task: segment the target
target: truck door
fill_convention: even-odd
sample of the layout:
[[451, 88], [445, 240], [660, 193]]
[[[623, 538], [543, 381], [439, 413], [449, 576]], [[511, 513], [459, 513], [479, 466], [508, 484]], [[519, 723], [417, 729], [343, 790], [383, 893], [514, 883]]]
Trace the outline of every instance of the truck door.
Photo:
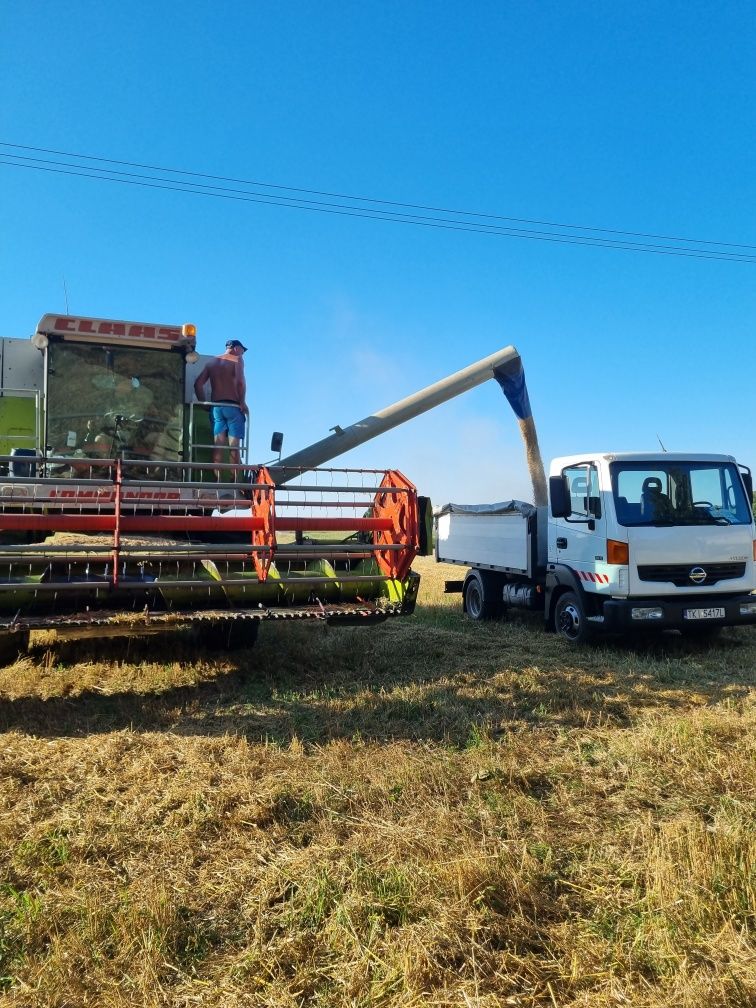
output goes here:
[[562, 470], [570, 495], [571, 513], [567, 518], [553, 519], [555, 527], [555, 558], [557, 563], [564, 563], [576, 571], [586, 591], [593, 592], [608, 588], [609, 582], [606, 560], [606, 522], [602, 509], [598, 468], [592, 463], [572, 464]]

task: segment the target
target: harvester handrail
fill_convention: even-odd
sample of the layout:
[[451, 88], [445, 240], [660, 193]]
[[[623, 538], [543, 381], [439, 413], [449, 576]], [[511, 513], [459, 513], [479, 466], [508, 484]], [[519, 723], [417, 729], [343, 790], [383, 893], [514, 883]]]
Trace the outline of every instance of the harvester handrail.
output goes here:
[[[31, 485], [52, 486], [60, 486], [61, 482], [60, 478], [52, 477], [35, 477], [3, 477], [2, 480], [3, 485], [15, 485], [27, 487]], [[90, 477], [77, 477], [72, 481], [75, 485], [94, 486], [102, 486], [113, 487], [113, 479], [102, 479]], [[28, 462], [25, 456], [24, 463]]]
[[[122, 488], [129, 493], [136, 487], [148, 494], [154, 494], [155, 490], [170, 489], [194, 489], [206, 491], [206, 495], [202, 500], [217, 500], [219, 504], [227, 505], [230, 499], [217, 497], [217, 491], [233, 491], [270, 490], [269, 484], [259, 483], [226, 483], [190, 482], [137, 479], [122, 479]], [[322, 493], [326, 490], [330, 493], [341, 493], [354, 495], [373, 496], [377, 493], [397, 493], [406, 494], [412, 492], [404, 487], [391, 487], [321, 486], [313, 485], [296, 489], [303, 492]], [[335, 507], [364, 507], [365, 501], [341, 501], [324, 504], [320, 501], [306, 501], [285, 499], [280, 495], [289, 493], [293, 488], [287, 485], [277, 491], [277, 506], [294, 507], [300, 508], [313, 505]], [[60, 479], [52, 477], [3, 477], [3, 484], [28, 487], [33, 484], [43, 486], [60, 486]], [[113, 480], [78, 476], [69, 480], [72, 487], [113, 487]], [[154, 496], [129, 496], [129, 502], [157, 503]], [[58, 500], [75, 500], [74, 496], [68, 494], [64, 497], [49, 498], [50, 502]], [[35, 498], [45, 503], [47, 498]], [[161, 506], [170, 502], [160, 500]], [[245, 499], [239, 499], [238, 504], [243, 504]]]
[[[258, 483], [181, 481], [154, 480], [146, 478], [123, 479], [121, 485], [127, 490], [137, 487], [142, 488], [145, 492], [163, 488], [172, 489], [201, 489], [212, 493], [219, 490], [234, 490], [269, 489], [268, 485]], [[27, 487], [37, 484], [43, 486], [61, 486], [60, 477], [9, 477], [2, 477], [2, 485], [15, 485]], [[83, 486], [103, 486], [112, 487], [114, 483], [113, 479], [82, 476], [76, 476], [67, 480], [72, 487]], [[93, 460], [86, 468], [105, 468], [101, 462]], [[76, 463], [83, 467], [87, 465], [77, 458]], [[24, 457], [25, 464], [29, 458]]]
[[[385, 474], [388, 470], [384, 468], [342, 467], [295, 466], [286, 466], [286, 470], [294, 470], [300, 475], [311, 472], [316, 473], [348, 473], [353, 474], [358, 473]], [[277, 469], [280, 468], [277, 464], [266, 466], [272, 476], [275, 475]], [[294, 489], [287, 483], [286, 489]]]
[[287, 484], [277, 488], [276, 500], [280, 504], [288, 504], [292, 506], [301, 506], [301, 504], [287, 501], [279, 496], [293, 491], [310, 492], [322, 492], [326, 489], [330, 492], [361, 493], [370, 494], [387, 492], [392, 493], [407, 493], [411, 492], [408, 488], [399, 487], [372, 486], [368, 487], [360, 486], [318, 485], [292, 486]]
[[[195, 407], [203, 407], [224, 406], [229, 404], [208, 400], [189, 402], [189, 459], [193, 460], [195, 449], [215, 449], [219, 447], [214, 444], [205, 444], [195, 443], [193, 439], [193, 433], [195, 429], [194, 414]], [[247, 412], [244, 435], [239, 446], [240, 455], [244, 460], [244, 466], [249, 464], [249, 445], [251, 441], [250, 433], [251, 427], [251, 416]], [[192, 468], [205, 463], [195, 463], [191, 461]], [[228, 446], [225, 446], [226, 450], [230, 450]], [[223, 468], [228, 468], [224, 464]]]
[[371, 505], [363, 501], [346, 501], [342, 500], [332, 501], [313, 500], [295, 501], [281, 501], [277, 499], [277, 509], [284, 507], [298, 509], [310, 507], [325, 508], [346, 508], [363, 509]]
[[[162, 486], [171, 488], [232, 489], [242, 486], [246, 489], [262, 488], [263, 484], [234, 481], [215, 481], [211, 482], [159, 479], [149, 476], [149, 470], [215, 471], [218, 467], [216, 463], [190, 462], [178, 462], [174, 460], [121, 459], [84, 456], [46, 455], [41, 452], [24, 456], [24, 463], [44, 462], [58, 466], [77, 466], [82, 469], [115, 469], [119, 461], [126, 463], [131, 470], [142, 468], [146, 470], [144, 478], [129, 476], [122, 479], [122, 486], [144, 485], [145, 480], [152, 486]], [[371, 494], [384, 491], [407, 493], [407, 488], [399, 486], [392, 487], [325, 484], [299, 484], [288, 482], [278, 489], [280, 493], [322, 492], [325, 488], [330, 492], [339, 492]], [[301, 473], [335, 474], [340, 473], [374, 475], [385, 475], [386, 469], [352, 469], [344, 467], [327, 467], [321, 468], [303, 467]], [[42, 484], [59, 483], [59, 478], [34, 476], [30, 477], [4, 477], [3, 482], [26, 485], [33, 482]], [[222, 464], [223, 471], [245, 475], [258, 467], [248, 463], [230, 464]], [[71, 480], [77, 484], [86, 483], [91, 485], [112, 483], [114, 479], [76, 476]], [[18, 457], [11, 455], [0, 455], [0, 463], [18, 461]], [[273, 473], [276, 467], [272, 466], [267, 469]]]
[[[127, 452], [117, 458], [81, 455], [46, 454], [41, 452], [22, 456], [24, 464], [45, 463], [49, 466], [58, 466], [75, 465], [83, 467], [115, 469], [118, 462], [126, 463], [130, 469], [143, 468], [147, 470], [161, 469], [166, 471], [177, 469], [188, 471], [196, 470], [214, 472], [218, 467], [217, 463], [190, 462], [162, 459], [130, 458]], [[223, 463], [221, 468], [225, 471], [243, 474], [259, 467], [245, 463]], [[0, 463], [19, 462], [19, 457], [9, 454], [0, 455]], [[22, 477], [26, 481], [39, 479], [37, 477]], [[186, 485], [182, 480], [180, 485]]]
[[[79, 497], [69, 496], [0, 497], [4, 511], [15, 509], [28, 510], [31, 505], [42, 505], [51, 510], [92, 510], [96, 508], [99, 513], [114, 509], [115, 503], [112, 498], [79, 495]], [[152, 509], [161, 513], [169, 511], [184, 513], [201, 509], [207, 510], [211, 504], [213, 508], [233, 506], [236, 511], [250, 504], [246, 497], [235, 502], [227, 498], [198, 498], [191, 500], [156, 498], [151, 496], [141, 497], [128, 495], [125, 502], [131, 509], [135, 507], [141, 510]]]

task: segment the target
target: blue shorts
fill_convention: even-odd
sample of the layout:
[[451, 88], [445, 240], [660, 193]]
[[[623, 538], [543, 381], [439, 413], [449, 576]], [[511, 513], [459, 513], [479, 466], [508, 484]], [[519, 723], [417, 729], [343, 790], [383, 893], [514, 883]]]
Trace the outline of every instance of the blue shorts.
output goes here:
[[245, 425], [245, 416], [240, 407], [232, 404], [212, 407], [213, 436], [226, 434], [241, 441], [244, 437]]

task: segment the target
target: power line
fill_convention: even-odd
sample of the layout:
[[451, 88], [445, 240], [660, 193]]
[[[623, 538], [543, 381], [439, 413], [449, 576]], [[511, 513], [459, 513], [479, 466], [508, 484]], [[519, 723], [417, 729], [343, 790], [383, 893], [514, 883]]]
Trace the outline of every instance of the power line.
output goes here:
[[535, 219], [513, 217], [477, 211], [462, 210], [422, 204], [405, 203], [355, 195], [288, 186], [260, 181], [202, 173], [190, 170], [168, 167], [32, 146], [15, 144], [0, 141], [0, 147], [46, 153], [128, 167], [137, 167], [149, 170], [200, 178], [279, 190], [382, 205], [441, 213], [557, 228], [613, 234], [628, 237], [653, 239], [666, 241], [689, 242], [699, 245], [714, 245], [756, 250], [756, 245], [629, 231], [586, 225], [569, 224]]
[[[588, 228], [597, 234], [565, 234], [559, 231], [535, 231], [485, 223], [481, 220], [464, 220], [465, 215], [490, 220], [525, 222], [521, 219], [437, 209], [436, 213], [445, 213], [446, 217], [432, 217], [391, 210], [387, 207], [426, 209], [420, 205], [375, 200], [380, 206], [374, 208], [344, 203], [331, 203], [251, 190], [241, 190], [178, 179], [168, 179], [158, 175], [143, 175], [124, 171], [0, 152], [0, 164], [34, 170], [143, 187], [330, 214], [394, 222], [441, 229], [482, 233], [496, 236], [628, 251], [735, 262], [756, 263], [756, 256], [725, 250], [756, 247], [722, 242], [700, 242], [694, 239], [668, 238], [667, 241], [687, 241], [694, 245], [718, 245], [720, 248], [682, 247], [678, 245], [661, 245], [607, 237], [611, 234], [628, 235], [632, 233]], [[233, 181], [248, 186], [267, 187], [265, 183], [238, 180], [117, 161], [83, 155], [84, 159], [111, 164], [145, 168], [150, 171], [180, 174], [217, 181]], [[291, 189], [279, 186], [280, 191], [322, 195], [314, 190]], [[330, 194], [333, 199], [364, 201], [361, 197]], [[543, 225], [547, 226], [578, 229], [577, 225]], [[18, 147], [22, 149], [43, 152], [42, 148]], [[60, 152], [61, 156], [73, 158], [79, 155]], [[0, 142], [0, 146], [14, 146]]]
[[[561, 237], [566, 241], [627, 250], [662, 251], [669, 252], [667, 247], [655, 245], [621, 242], [616, 239], [587, 236], [561, 236], [557, 233], [541, 232], [474, 223], [454, 218], [443, 219], [398, 213], [393, 211], [373, 210], [341, 204], [299, 199], [293, 201], [282, 196], [266, 194], [257, 192], [258, 200], [253, 200], [249, 193], [220, 186], [208, 186], [173, 179], [164, 186], [155, 185], [159, 177], [82, 166], [84, 171], [74, 172], [73, 166], [63, 162], [23, 157], [22, 161], [31, 161], [35, 164], [19, 164], [1, 159], [20, 155], [4, 155], [0, 152], [0, 163], [13, 164], [17, 167], [32, 167], [37, 168], [41, 165], [56, 165], [60, 174], [74, 174], [80, 177], [137, 184], [133, 179], [149, 180], [145, 185], [154, 188], [165, 188], [202, 195], [213, 195], [228, 198], [228, 194], [244, 197], [250, 202], [259, 202], [298, 209], [316, 209], [343, 213], [350, 210], [361, 216], [404, 223], [428, 223], [449, 226], [455, 224], [464, 229], [494, 234], [505, 237], [516, 237], [552, 240]], [[723, 258], [733, 258], [737, 261], [749, 261], [743, 254], [712, 250], [708, 255]], [[680, 253], [697, 254], [702, 250], [690, 248], [675, 248]], [[53, 167], [39, 170], [57, 171]]]
[[735, 262], [756, 262], [756, 256], [701, 249], [654, 246], [599, 237], [581, 236], [561, 236], [557, 233], [537, 233], [453, 220], [427, 219], [380, 210], [342, 206], [318, 206], [306, 201], [291, 201], [281, 197], [242, 195], [236, 191], [226, 192], [214, 191], [213, 187], [191, 188], [192, 183], [168, 181], [141, 181], [100, 174], [98, 169], [74, 170], [74, 166], [67, 168], [44, 167], [36, 164], [20, 164], [5, 160], [0, 153], [0, 164], [52, 173], [123, 184], [274, 206], [367, 219], [380, 220], [448, 230], [474, 232], [496, 236], [628, 251]]

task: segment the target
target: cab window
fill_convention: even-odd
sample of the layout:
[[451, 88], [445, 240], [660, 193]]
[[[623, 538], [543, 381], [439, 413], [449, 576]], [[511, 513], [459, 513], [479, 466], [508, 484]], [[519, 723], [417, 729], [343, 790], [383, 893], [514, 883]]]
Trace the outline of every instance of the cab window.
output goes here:
[[581, 464], [562, 469], [562, 475], [566, 481], [569, 491], [571, 510], [570, 518], [587, 520], [601, 517], [600, 493], [597, 468], [590, 464]]

